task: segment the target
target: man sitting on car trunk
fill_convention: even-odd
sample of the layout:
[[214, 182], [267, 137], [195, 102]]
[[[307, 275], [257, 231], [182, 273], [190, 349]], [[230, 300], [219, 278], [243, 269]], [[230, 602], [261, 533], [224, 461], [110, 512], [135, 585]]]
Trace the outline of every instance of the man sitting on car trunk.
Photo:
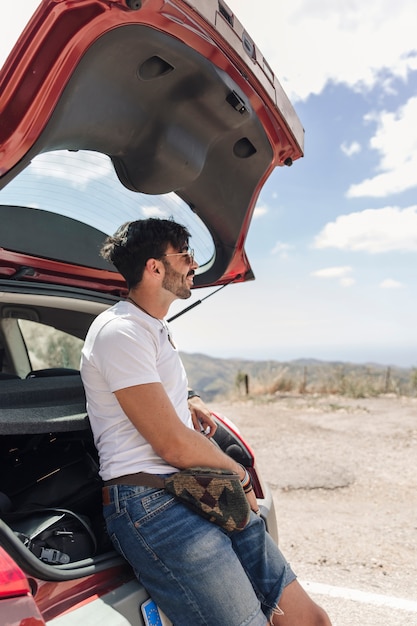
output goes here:
[[[133, 221], [121, 226], [114, 236], [108, 237], [101, 252], [103, 257], [111, 261], [126, 280], [129, 290], [128, 297], [97, 317], [87, 335], [81, 361], [81, 373], [86, 392], [88, 413], [100, 459], [100, 473], [105, 485], [103, 491], [104, 511], [108, 532], [116, 548], [132, 566], [139, 580], [175, 626], [290, 626], [330, 626], [330, 621], [325, 612], [313, 602], [300, 585], [289, 565], [266, 531], [253, 491], [249, 490], [247, 497], [252, 510], [250, 521], [243, 531], [230, 533], [200, 516], [164, 490], [147, 487], [143, 472], [165, 477], [178, 470], [197, 466], [228, 469], [245, 478], [245, 469], [210, 442], [216, 426], [208, 410], [197, 396], [188, 402], [186, 374], [164, 318], [173, 300], [190, 298], [195, 270], [198, 266], [188, 245], [190, 235], [187, 229], [171, 220], [152, 219]], [[209, 434], [205, 437], [200, 431], [200, 424]]]

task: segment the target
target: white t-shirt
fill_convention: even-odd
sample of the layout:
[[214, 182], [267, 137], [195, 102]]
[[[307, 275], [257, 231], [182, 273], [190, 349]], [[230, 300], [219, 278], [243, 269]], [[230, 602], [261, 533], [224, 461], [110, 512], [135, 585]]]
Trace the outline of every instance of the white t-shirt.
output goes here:
[[181, 421], [189, 427], [193, 427], [187, 399], [187, 377], [179, 355], [169, 338], [167, 324], [146, 314], [129, 302], [121, 301], [97, 317], [89, 329], [81, 356], [81, 374], [87, 398], [87, 410], [100, 460], [100, 475], [104, 481], [128, 474], [144, 471], [150, 473], [169, 473], [176, 470], [159, 457], [130, 421], [120, 406], [114, 394], [117, 390], [136, 385], [161, 382]]

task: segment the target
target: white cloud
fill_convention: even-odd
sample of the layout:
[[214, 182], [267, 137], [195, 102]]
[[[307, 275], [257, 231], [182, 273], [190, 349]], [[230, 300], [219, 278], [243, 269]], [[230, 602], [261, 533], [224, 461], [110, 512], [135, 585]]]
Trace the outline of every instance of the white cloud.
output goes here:
[[322, 269], [311, 273], [311, 276], [318, 278], [331, 279], [339, 279], [338, 282], [342, 287], [347, 288], [353, 286], [356, 282], [354, 278], [349, 275], [352, 271], [352, 267], [348, 266], [336, 266]]
[[416, 186], [417, 184], [416, 172], [417, 164], [417, 156], [413, 156], [413, 163], [407, 163], [401, 168], [371, 177], [366, 179], [360, 183], [351, 185], [348, 191], [347, 196], [351, 198], [356, 197], [366, 197], [383, 198], [396, 193], [400, 193]]
[[143, 217], [145, 218], [149, 218], [153, 217], [158, 218], [164, 218], [166, 217], [166, 213], [159, 207], [155, 205], [146, 205], [141, 207], [141, 212], [143, 213]]
[[356, 283], [355, 279], [351, 278], [344, 278], [340, 280], [340, 285], [347, 288], [352, 286]]
[[354, 141], [349, 144], [345, 144], [347, 143], [345, 142], [342, 143], [341, 148], [342, 151], [346, 156], [350, 157], [360, 152], [361, 150], [361, 145], [356, 141]]
[[268, 207], [265, 205], [257, 205], [254, 211], [253, 218], [256, 219], [262, 217], [268, 213], [269, 211]]
[[273, 248], [271, 252], [274, 255], [279, 255], [280, 259], [284, 259], [288, 258], [288, 253], [291, 249], [295, 248], [291, 245], [283, 242], [278, 241]]
[[17, 12], [16, 5], [12, 3], [1, 2], [1, 11], [0, 44], [0, 67], [2, 66], [13, 46], [26, 24], [38, 5], [40, 4], [40, 0], [26, 0], [20, 4]]
[[388, 91], [392, 91], [392, 78], [397, 77], [405, 80], [410, 72], [417, 68], [416, 34], [417, 26], [417, 14], [414, 0], [401, 0], [395, 3], [390, 0], [375, 0], [365, 3], [360, 0], [337, 2], [333, 0], [294, 0], [286, 3], [273, 0], [258, 0], [255, 10], [252, 0], [228, 0], [227, 4], [236, 14], [258, 46], [291, 98], [305, 99], [311, 94], [319, 94], [328, 82], [342, 83], [358, 90], [366, 91], [377, 84]]
[[65, 181], [75, 188], [80, 189], [84, 189], [90, 181], [94, 180], [105, 179], [109, 176], [114, 176], [114, 171], [110, 159], [105, 155], [94, 152], [83, 151], [75, 153], [63, 150], [41, 154], [34, 158], [27, 169], [28, 172], [43, 177], [59, 179]]
[[362, 251], [373, 253], [379, 253], [395, 251], [417, 252], [417, 205], [403, 209], [396, 207], [388, 207], [380, 209], [371, 209], [340, 216], [333, 222], [328, 223], [316, 237], [314, 243], [314, 247], [319, 249], [328, 248], [335, 248], [343, 250]]
[[380, 287], [384, 289], [396, 289], [401, 288], [404, 286], [401, 282], [391, 279], [386, 279], [380, 283]]
[[338, 266], [326, 268], [312, 272], [311, 275], [315, 277], [322, 278], [343, 278], [352, 272], [352, 267], [348, 266]]
[[417, 186], [417, 128], [416, 124], [417, 114], [417, 97], [412, 97], [395, 112], [384, 111], [368, 115], [365, 121], [376, 123], [377, 127], [376, 132], [370, 142], [370, 148], [378, 152], [380, 157], [378, 168], [379, 172], [374, 176], [366, 179], [360, 183], [352, 185], [347, 192], [347, 197], [384, 197], [390, 194], [398, 193]]

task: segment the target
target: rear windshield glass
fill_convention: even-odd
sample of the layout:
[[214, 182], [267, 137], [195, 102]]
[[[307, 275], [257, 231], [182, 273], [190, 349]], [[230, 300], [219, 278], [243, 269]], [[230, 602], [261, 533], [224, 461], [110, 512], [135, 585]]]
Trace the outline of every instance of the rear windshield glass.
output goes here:
[[152, 196], [127, 190], [118, 180], [109, 157], [100, 153], [85, 151], [56, 151], [36, 156], [28, 167], [0, 191], [0, 205], [24, 206], [54, 212], [90, 225], [106, 234], [112, 234], [123, 222], [150, 217], [171, 218], [187, 227], [192, 235], [191, 244], [201, 271], [205, 270], [213, 257], [215, 249], [211, 235], [203, 223], [192, 211], [189, 206], [174, 193]]

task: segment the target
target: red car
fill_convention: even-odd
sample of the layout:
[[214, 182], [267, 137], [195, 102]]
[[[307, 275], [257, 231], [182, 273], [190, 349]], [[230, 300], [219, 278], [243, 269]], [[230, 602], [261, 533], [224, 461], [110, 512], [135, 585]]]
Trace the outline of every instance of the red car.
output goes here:
[[[0, 613], [7, 626], [103, 624], [107, 626], [169, 624], [137, 581], [128, 565], [111, 548], [101, 520], [101, 487], [78, 367], [80, 347], [94, 317], [127, 293], [122, 277], [97, 254], [103, 239], [124, 221], [150, 215], [173, 216], [189, 228], [199, 267], [195, 288], [254, 279], [244, 246], [259, 190], [276, 166], [288, 166], [303, 155], [303, 130], [292, 106], [256, 45], [223, 0], [43, 0], [9, 55], [0, 76]], [[276, 519], [270, 492], [257, 472], [253, 452], [228, 419], [216, 415], [219, 425], [215, 438], [219, 446], [249, 469], [269, 532], [277, 540]]]

